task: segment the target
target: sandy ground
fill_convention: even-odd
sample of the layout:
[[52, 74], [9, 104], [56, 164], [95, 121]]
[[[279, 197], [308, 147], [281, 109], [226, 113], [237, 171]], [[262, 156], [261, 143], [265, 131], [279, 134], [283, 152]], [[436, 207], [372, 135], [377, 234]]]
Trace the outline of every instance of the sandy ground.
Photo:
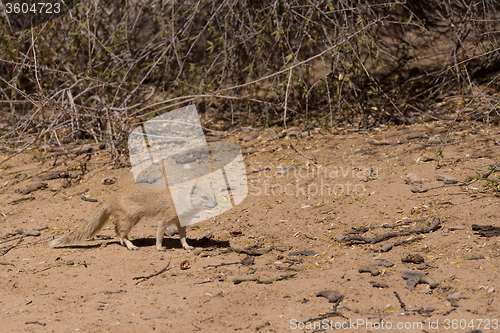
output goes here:
[[[429, 145], [427, 138], [406, 139], [408, 135], [424, 133], [431, 139], [444, 138], [448, 123], [433, 122], [409, 127], [382, 127], [369, 132], [319, 130], [304, 138], [288, 137], [278, 138], [281, 128], [261, 130], [259, 137], [248, 142], [237, 141], [244, 133], [224, 139], [242, 146], [248, 177], [249, 194], [241, 204], [221, 215], [195, 225], [188, 230], [188, 242], [197, 250], [183, 251], [177, 234], [164, 239], [167, 252], [157, 252], [155, 245], [156, 221], [142, 221], [131, 233], [133, 242], [141, 250], [129, 251], [114, 238], [113, 226], [109, 223], [99, 234], [112, 238], [86, 241], [74, 247], [50, 248], [49, 243], [54, 237], [84, 224], [97, 210], [99, 203], [82, 200], [82, 192], [87, 189], [85, 196], [101, 201], [118, 188], [134, 182], [130, 168], [111, 169], [104, 152], [92, 156], [83, 177], [70, 179], [71, 187], [61, 188], [62, 179], [47, 181], [49, 187], [24, 195], [15, 191], [26, 187], [36, 176], [49, 171], [59, 170], [82, 175], [77, 159], [67, 157], [37, 162], [31, 154], [17, 156], [0, 166], [1, 201], [0, 318], [2, 332], [234, 332], [320, 332], [342, 327], [349, 332], [465, 332], [477, 329], [487, 332], [500, 332], [499, 237], [480, 237], [471, 228], [472, 223], [500, 226], [499, 197], [481, 181], [464, 184], [466, 178], [484, 170], [487, 163], [500, 163], [500, 129], [477, 123], [463, 123], [452, 134], [439, 162], [436, 158], [440, 146]], [[346, 233], [357, 230], [358, 236], [367, 237], [427, 226], [436, 216], [441, 220], [436, 231], [419, 235], [408, 234], [372, 244], [346, 240]], [[423, 272], [440, 283], [435, 289], [422, 282], [410, 291], [401, 275], [404, 270]], [[403, 179], [410, 171], [418, 176], [427, 192], [413, 193]], [[378, 259], [389, 259], [394, 265], [390, 267], [378, 266], [379, 274], [360, 273], [359, 269]], [[338, 305], [315, 295], [324, 290], [336, 290], [344, 296]], [[446, 185], [435, 178], [438, 173], [456, 177], [459, 183]], [[422, 255], [425, 264], [405, 263], [400, 259], [410, 255]], [[257, 280], [234, 284], [233, 277], [255, 274]], [[453, 293], [465, 296], [453, 307], [448, 299]], [[255, 264], [247, 266], [239, 262], [250, 253]], [[169, 269], [148, 279], [133, 279], [161, 271], [168, 263]], [[116, 184], [102, 185], [103, 177], [116, 177]], [[389, 252], [380, 252], [381, 246], [388, 243], [394, 245]], [[13, 205], [8, 203], [27, 197], [35, 198]], [[385, 288], [373, 287], [370, 281], [387, 284]], [[32, 229], [41, 229], [39, 236], [30, 236]], [[181, 270], [180, 264], [189, 261], [189, 269]], [[359, 231], [356, 227], [381, 227]]]

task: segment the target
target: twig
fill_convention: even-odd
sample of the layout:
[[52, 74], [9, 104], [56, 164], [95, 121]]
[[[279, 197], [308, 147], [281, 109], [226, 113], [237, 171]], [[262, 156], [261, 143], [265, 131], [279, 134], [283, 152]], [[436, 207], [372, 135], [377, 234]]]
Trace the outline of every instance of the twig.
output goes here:
[[399, 231], [386, 233], [372, 238], [355, 235], [350, 235], [343, 237], [337, 241], [342, 242], [358, 241], [362, 243], [375, 244], [387, 240], [391, 238], [416, 234], [430, 233], [438, 229], [441, 222], [440, 217], [435, 217], [432, 222], [425, 227], [416, 228]]
[[14, 245], [11, 245], [3, 249], [1, 253], [0, 252], [0, 256], [3, 256], [4, 255], [12, 249], [16, 247], [23, 241], [23, 237], [21, 237], [18, 242]]
[[290, 146], [292, 149], [303, 157], [309, 160], [313, 161], [314, 164], [317, 164], [317, 162], [312, 158], [306, 156], [295, 147], [292, 142], [290, 142]]
[[35, 200], [35, 197], [24, 197], [26, 198], [22, 198], [9, 202], [10, 205], [16, 205], [24, 201], [30, 201]]
[[343, 300], [344, 296], [342, 294], [339, 299], [336, 302], [333, 307], [333, 311], [336, 312], [337, 312], [337, 308], [342, 300]]
[[0, 265], [7, 265], [16, 266], [14, 264], [6, 262], [0, 262]]
[[229, 263], [223, 263], [216, 265], [208, 265], [202, 268], [205, 268], [203, 269], [210, 268], [216, 268], [224, 266], [234, 265], [235, 264], [243, 264], [240, 262], [233, 262]]
[[205, 280], [203, 281], [194, 283], [194, 285], [199, 285], [207, 283], [213, 282], [215, 281], [209, 280]]
[[402, 309], [406, 312], [407, 310], [406, 311], [406, 306], [401, 299], [399, 295], [395, 290], [394, 293], [399, 302]]
[[35, 324], [43, 326], [46, 326], [46, 323], [42, 323], [38, 321], [27, 321], [29, 322], [25, 322], [25, 324]]
[[166, 266], [166, 267], [159, 271], [160, 272], [153, 273], [147, 276], [144, 276], [134, 277], [133, 280], [137, 280], [142, 279], [142, 280], [137, 282], [135, 285], [137, 285], [140, 283], [145, 281], [150, 278], [161, 274], [166, 271], [169, 267], [170, 263], [170, 261], [169, 261]]

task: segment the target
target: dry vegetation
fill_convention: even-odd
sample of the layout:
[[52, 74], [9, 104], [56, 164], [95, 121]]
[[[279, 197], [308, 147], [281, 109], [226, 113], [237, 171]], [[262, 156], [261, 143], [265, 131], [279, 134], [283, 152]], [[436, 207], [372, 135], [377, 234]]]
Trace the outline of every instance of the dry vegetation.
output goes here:
[[333, 126], [343, 121], [366, 129], [385, 122], [410, 123], [447, 116], [484, 120], [496, 115], [499, 60], [499, 3], [494, 0], [470, 1], [355, 1], [351, 0], [269, 1], [144, 1], [123, 2], [116, 1], [67, 1], [69, 7], [52, 20], [45, 16], [0, 14], [0, 49], [1, 149], [14, 153], [45, 145], [59, 145], [64, 141], [86, 138], [107, 145], [113, 160], [126, 155], [126, 137], [134, 125], [155, 115], [190, 103], [196, 103], [200, 113], [213, 106], [211, 128], [226, 131], [233, 125], [268, 126], [306, 120], [305, 126]]

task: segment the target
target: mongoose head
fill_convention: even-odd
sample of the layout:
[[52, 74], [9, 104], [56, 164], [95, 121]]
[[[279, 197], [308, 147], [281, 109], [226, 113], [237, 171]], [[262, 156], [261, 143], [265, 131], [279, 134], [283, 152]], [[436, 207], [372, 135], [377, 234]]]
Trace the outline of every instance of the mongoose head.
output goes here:
[[210, 209], [215, 207], [218, 205], [211, 182], [209, 189], [194, 185], [190, 190], [190, 200], [193, 206], [197, 206], [206, 209]]

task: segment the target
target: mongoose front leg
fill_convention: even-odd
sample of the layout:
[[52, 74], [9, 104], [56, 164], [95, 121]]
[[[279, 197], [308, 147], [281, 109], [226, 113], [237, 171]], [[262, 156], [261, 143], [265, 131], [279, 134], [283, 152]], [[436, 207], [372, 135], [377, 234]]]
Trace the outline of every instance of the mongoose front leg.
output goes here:
[[156, 243], [157, 251], [163, 252], [166, 251], [166, 248], [162, 246], [164, 235], [167, 225], [167, 221], [160, 220], [158, 226], [157, 232]]
[[182, 245], [185, 250], [194, 250], [195, 248], [191, 246], [188, 245], [186, 239], [186, 227], [184, 227], [178, 226], [179, 235], [180, 239]]

